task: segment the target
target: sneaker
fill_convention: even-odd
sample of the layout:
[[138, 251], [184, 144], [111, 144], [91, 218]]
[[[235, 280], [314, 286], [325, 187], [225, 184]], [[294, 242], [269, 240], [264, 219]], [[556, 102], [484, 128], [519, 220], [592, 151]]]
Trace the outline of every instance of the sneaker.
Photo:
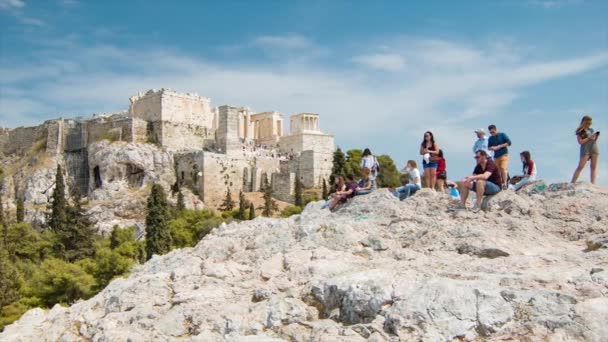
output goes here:
[[472, 212], [477, 213], [482, 209], [479, 206], [475, 205], [474, 206], [471, 210]]
[[451, 207], [447, 210], [451, 211], [455, 211], [466, 210], [467, 208], [465, 206], [461, 205], [457, 205], [452, 207]]

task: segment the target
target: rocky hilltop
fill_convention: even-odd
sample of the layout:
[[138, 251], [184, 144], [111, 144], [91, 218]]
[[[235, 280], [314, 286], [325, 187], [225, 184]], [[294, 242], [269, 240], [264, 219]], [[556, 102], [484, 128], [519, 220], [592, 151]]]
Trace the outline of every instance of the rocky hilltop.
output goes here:
[[253, 221], [223, 225], [204, 238], [195, 248], [178, 250], [152, 260], [134, 270], [127, 279], [117, 279], [95, 297], [67, 308], [58, 306], [47, 312], [33, 309], [0, 334], [1, 341], [359, 341], [541, 340], [562, 341], [607, 341], [608, 335], [608, 191], [592, 185], [550, 187], [541, 193], [517, 195], [507, 190], [490, 199], [488, 212], [448, 212], [450, 197], [424, 190], [404, 202], [399, 202], [385, 190], [358, 197], [334, 213], [319, 209], [320, 203], [310, 203], [301, 215], [285, 219], [259, 218]]

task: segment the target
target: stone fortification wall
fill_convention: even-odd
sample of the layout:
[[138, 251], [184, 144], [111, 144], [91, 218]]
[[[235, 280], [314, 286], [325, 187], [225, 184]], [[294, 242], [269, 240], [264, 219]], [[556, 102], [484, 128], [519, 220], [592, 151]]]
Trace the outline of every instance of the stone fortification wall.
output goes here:
[[218, 152], [230, 154], [235, 153], [242, 149], [242, 145], [238, 136], [238, 122], [239, 110], [237, 107], [227, 106], [221, 106], [219, 109], [218, 128], [216, 134]]
[[294, 196], [296, 173], [272, 173], [272, 185], [273, 189], [274, 197], [275, 198], [281, 201], [292, 203], [294, 202]]
[[178, 182], [183, 186], [190, 188], [206, 203], [217, 204], [224, 198], [227, 187], [236, 196], [240, 190], [246, 192], [259, 191], [263, 174], [271, 175], [279, 170], [279, 160], [271, 158], [244, 158], [240, 156], [228, 155], [209, 152], [178, 153], [175, 157], [175, 168]]
[[125, 114], [119, 115], [115, 115], [111, 117], [95, 119], [87, 122], [86, 126], [88, 138], [87, 144], [89, 144], [103, 140], [108, 140], [112, 142], [117, 141], [134, 142], [133, 120]]
[[170, 90], [162, 89], [158, 91], [151, 90], [143, 94], [139, 94], [130, 98], [131, 103], [129, 113], [135, 118], [142, 119], [149, 122], [164, 121], [168, 121], [176, 123], [191, 124], [206, 127], [211, 129], [213, 125], [213, 115], [210, 106], [210, 99], [193, 94], [188, 94], [178, 93]]
[[332, 161], [328, 155], [321, 154], [310, 151], [303, 151], [299, 157], [298, 170], [298, 174], [300, 175], [303, 186], [307, 188], [318, 187], [322, 186], [323, 178], [328, 181], [332, 168]]
[[318, 153], [327, 154], [333, 154], [335, 149], [334, 136], [320, 133], [302, 133], [282, 137], [278, 144], [279, 151], [282, 153], [299, 153], [308, 150], [312, 150]]
[[4, 155], [12, 155], [10, 154], [23, 155], [33, 148], [38, 147], [42, 149], [46, 149], [46, 140], [48, 132], [47, 129], [47, 123], [42, 125], [30, 127], [19, 127], [9, 131], [3, 151]]
[[215, 132], [208, 128], [203, 126], [188, 124], [164, 121], [158, 125], [161, 131], [159, 144], [161, 145], [169, 150], [201, 150], [209, 146], [210, 142], [213, 142], [215, 138]]

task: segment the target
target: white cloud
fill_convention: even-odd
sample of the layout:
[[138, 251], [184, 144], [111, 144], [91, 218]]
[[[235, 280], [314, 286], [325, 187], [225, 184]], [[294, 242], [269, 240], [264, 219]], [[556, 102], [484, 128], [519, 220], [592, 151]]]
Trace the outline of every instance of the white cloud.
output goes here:
[[25, 6], [25, 2], [21, 0], [0, 0], [0, 9], [19, 9], [24, 7]]
[[405, 66], [405, 59], [401, 56], [397, 54], [387, 53], [377, 53], [375, 54], [357, 56], [353, 58], [354, 63], [355, 62], [371, 68], [376, 69], [390, 71], [397, 71], [402, 70]]
[[253, 40], [253, 44], [256, 45], [269, 48], [294, 49], [303, 49], [311, 47], [314, 45], [309, 39], [301, 35], [295, 34], [288, 34], [290, 35], [275, 36], [267, 35], [258, 37]]
[[548, 9], [559, 8], [568, 5], [572, 5], [581, 4], [585, 1], [583, 0], [533, 0], [529, 1], [530, 6], [531, 5], [538, 6]]

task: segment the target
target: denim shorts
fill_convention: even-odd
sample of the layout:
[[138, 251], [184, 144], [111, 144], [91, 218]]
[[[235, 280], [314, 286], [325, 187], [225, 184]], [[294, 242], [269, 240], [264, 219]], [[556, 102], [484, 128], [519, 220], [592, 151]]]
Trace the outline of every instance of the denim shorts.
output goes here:
[[423, 169], [432, 168], [436, 168], [438, 167], [438, 163], [435, 161], [436, 162], [430, 161], [432, 162], [426, 163], [423, 159]]
[[[484, 193], [485, 196], [494, 195], [501, 191], [501, 187], [492, 182], [488, 181], [486, 181]], [[473, 191], [476, 191], [476, 187], [477, 181], [473, 181], [471, 184], [471, 188], [469, 188]]]

